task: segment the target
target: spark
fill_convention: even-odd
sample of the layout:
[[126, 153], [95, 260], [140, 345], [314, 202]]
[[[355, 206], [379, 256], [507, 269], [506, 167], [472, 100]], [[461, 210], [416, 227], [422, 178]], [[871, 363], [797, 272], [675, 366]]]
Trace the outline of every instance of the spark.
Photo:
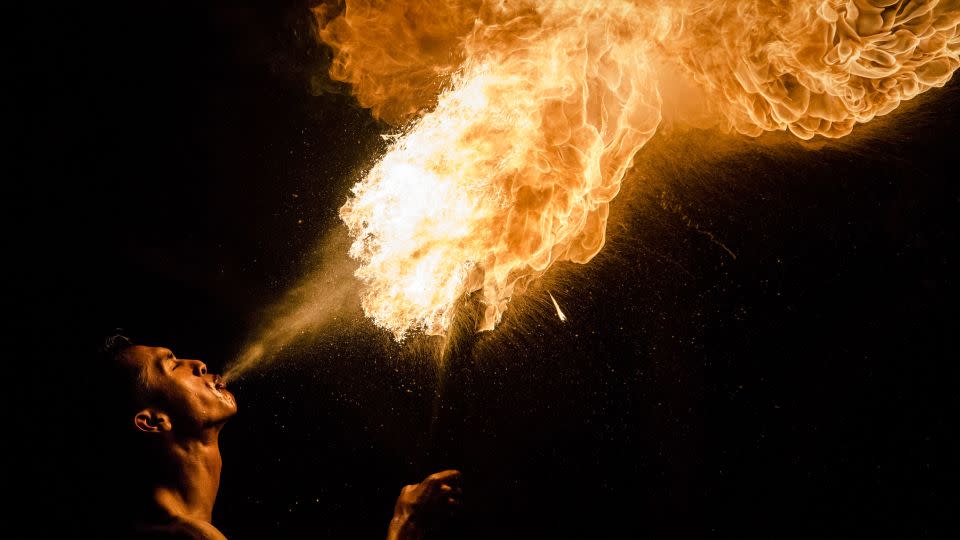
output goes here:
[[552, 293], [547, 292], [550, 297], [556, 310], [556, 312], [561, 322], [566, 322], [567, 318], [561, 309], [557, 301], [552, 294]]

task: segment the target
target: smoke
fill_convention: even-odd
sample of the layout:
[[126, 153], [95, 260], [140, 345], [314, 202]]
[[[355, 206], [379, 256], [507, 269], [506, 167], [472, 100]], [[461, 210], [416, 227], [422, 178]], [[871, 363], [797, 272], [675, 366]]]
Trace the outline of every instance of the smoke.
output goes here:
[[401, 128], [389, 150], [356, 186], [340, 214], [354, 240], [349, 253], [358, 260], [363, 312], [400, 339], [414, 331], [443, 335], [463, 294], [479, 291], [485, 310], [477, 329], [493, 329], [511, 298], [558, 261], [588, 262], [604, 245], [609, 206], [636, 154], [653, 135], [665, 115], [670, 122], [752, 135], [785, 130], [801, 138], [839, 137], [930, 88], [944, 85], [958, 66], [960, 1], [830, 0], [747, 0], [716, 2], [701, 0], [629, 1], [625, 0], [451, 1], [447, 2], [347, 0], [341, 13], [318, 7], [320, 38], [334, 50], [330, 77], [350, 84], [360, 104], [384, 120]]

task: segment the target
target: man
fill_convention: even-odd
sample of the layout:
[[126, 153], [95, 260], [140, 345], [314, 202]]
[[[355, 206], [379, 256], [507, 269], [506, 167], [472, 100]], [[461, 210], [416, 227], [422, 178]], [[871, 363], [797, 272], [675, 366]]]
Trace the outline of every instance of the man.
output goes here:
[[[114, 336], [105, 343], [104, 354], [122, 410], [114, 419], [120, 429], [125, 429], [133, 459], [145, 465], [136, 469], [137, 489], [125, 491], [133, 498], [132, 536], [153, 538], [224, 539], [224, 535], [211, 524], [212, 512], [219, 485], [222, 464], [218, 436], [225, 423], [237, 412], [236, 400], [219, 376], [209, 373], [205, 364], [198, 360], [179, 358], [168, 348], [136, 345], [123, 336]], [[448, 470], [431, 475], [420, 483], [404, 487], [396, 503], [395, 512], [388, 529], [388, 540], [420, 539], [432, 520], [459, 504], [459, 471]]]

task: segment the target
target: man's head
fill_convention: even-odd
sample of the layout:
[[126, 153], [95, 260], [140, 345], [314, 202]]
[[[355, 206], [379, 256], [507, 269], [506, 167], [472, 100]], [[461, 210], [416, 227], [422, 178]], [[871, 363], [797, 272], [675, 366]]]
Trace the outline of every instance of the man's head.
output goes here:
[[219, 376], [208, 373], [206, 365], [198, 360], [177, 358], [168, 348], [137, 345], [122, 336], [113, 336], [106, 341], [104, 348], [106, 360], [114, 374], [118, 375], [113, 383], [124, 387], [116, 389], [124, 396], [124, 413], [130, 421], [130, 426], [143, 433], [168, 434], [185, 437], [198, 437], [212, 429], [217, 429], [236, 413], [237, 407], [234, 397], [220, 380]]

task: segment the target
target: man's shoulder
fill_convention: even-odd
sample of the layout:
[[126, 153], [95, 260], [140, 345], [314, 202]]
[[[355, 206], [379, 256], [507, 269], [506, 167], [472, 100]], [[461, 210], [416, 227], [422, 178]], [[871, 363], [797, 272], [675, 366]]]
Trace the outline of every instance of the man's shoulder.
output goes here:
[[211, 524], [200, 520], [185, 518], [176, 518], [167, 523], [152, 525], [142, 525], [135, 528], [133, 538], [140, 540], [226, 540], [225, 536]]

